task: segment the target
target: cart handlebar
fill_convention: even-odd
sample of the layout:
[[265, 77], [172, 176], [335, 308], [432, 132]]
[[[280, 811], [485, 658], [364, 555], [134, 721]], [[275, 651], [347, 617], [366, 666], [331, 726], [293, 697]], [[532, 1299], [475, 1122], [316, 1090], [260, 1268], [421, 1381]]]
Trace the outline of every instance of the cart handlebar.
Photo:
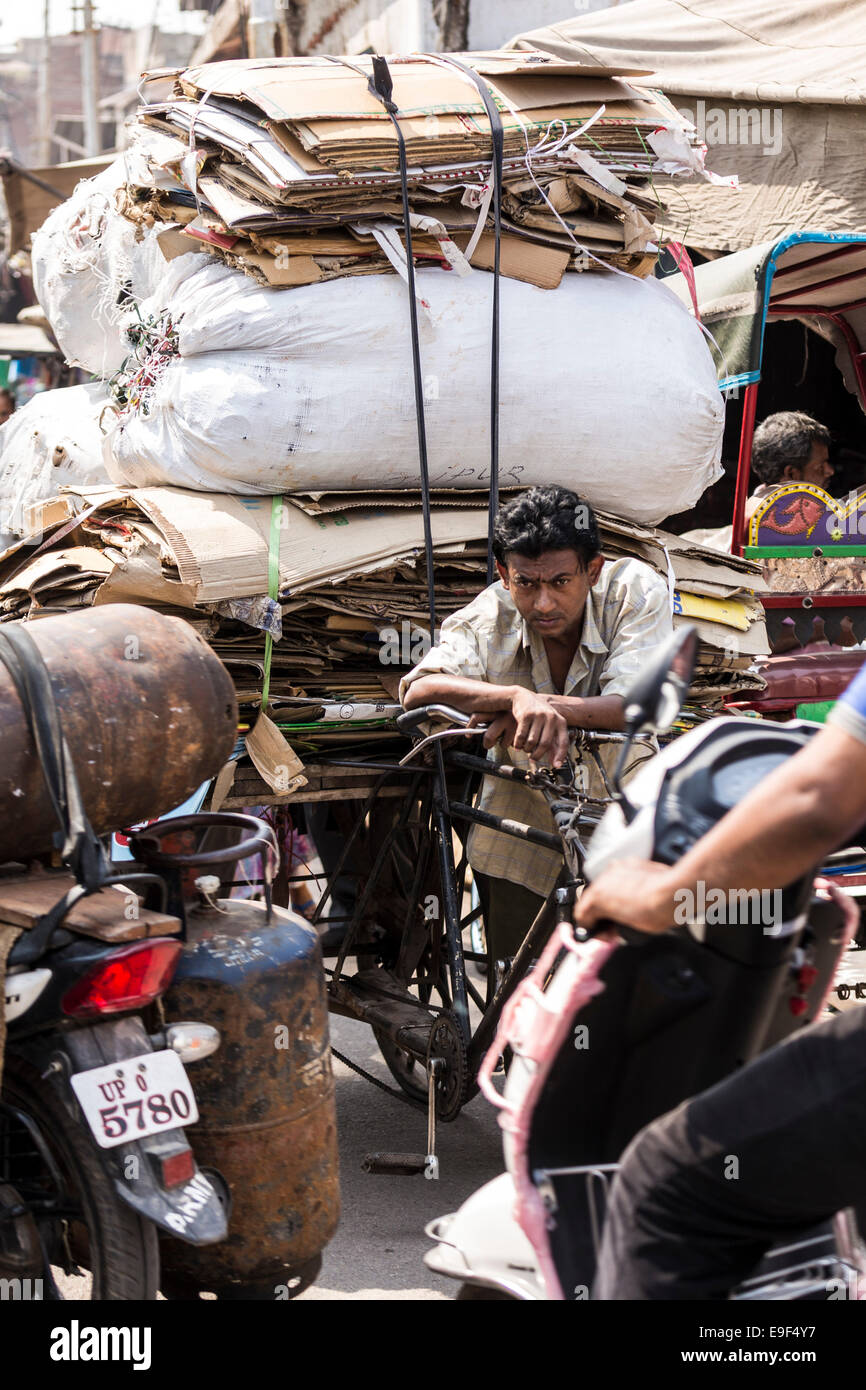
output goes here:
[[[473, 716], [444, 704], [437, 703], [417, 707], [403, 713], [396, 718], [396, 726], [405, 734], [414, 734], [420, 731], [420, 726], [427, 721], [436, 718], [443, 719], [461, 729], [469, 728]], [[580, 742], [590, 737], [596, 744], [622, 744], [630, 735], [618, 731], [575, 728], [570, 729], [570, 736]], [[637, 743], [647, 743], [652, 739], [652, 735], [638, 735], [631, 740]], [[473, 732], [483, 733], [488, 726], [480, 723], [473, 726]]]
[[[465, 728], [469, 726], [472, 716], [443, 704], [432, 704], [414, 708], [398, 716], [396, 720], [397, 727], [404, 733], [413, 733], [427, 720], [437, 717], [445, 719], [461, 728]], [[479, 732], [483, 731], [484, 726], [477, 726]]]

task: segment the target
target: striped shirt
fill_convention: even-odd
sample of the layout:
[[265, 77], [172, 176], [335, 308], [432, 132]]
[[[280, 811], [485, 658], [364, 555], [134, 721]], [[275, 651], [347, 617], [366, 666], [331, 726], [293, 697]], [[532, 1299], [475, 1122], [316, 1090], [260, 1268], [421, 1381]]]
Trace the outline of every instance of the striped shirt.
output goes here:
[[[667, 586], [651, 568], [638, 560], [621, 559], [604, 563], [598, 580], [588, 593], [581, 637], [561, 693], [554, 686], [543, 641], [522, 619], [508, 590], [499, 581], [483, 591], [469, 604], [443, 621], [439, 643], [400, 681], [401, 702], [409, 686], [421, 676], [438, 673], [483, 680], [496, 685], [518, 685], [538, 693], [582, 697], [625, 694], [659, 644], [667, 640], [673, 631]], [[563, 860], [558, 853], [474, 824], [468, 842], [470, 864], [479, 872], [520, 884], [544, 897], [555, 884]], [[479, 802], [481, 810], [552, 832], [556, 828], [543, 793], [518, 784], [486, 777]], [[491, 760], [526, 768], [530, 761], [524, 752], [498, 745], [487, 754]], [[590, 773], [589, 796], [604, 796], [601, 780], [594, 767]], [[602, 751], [606, 765], [612, 765], [619, 748], [615, 745]]]

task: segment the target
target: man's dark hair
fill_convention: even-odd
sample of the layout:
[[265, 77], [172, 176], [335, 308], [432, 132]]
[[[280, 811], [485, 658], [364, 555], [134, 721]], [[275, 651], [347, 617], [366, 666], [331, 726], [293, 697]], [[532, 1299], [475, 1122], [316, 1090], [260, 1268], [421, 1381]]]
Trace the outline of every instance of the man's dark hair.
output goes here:
[[502, 504], [496, 517], [493, 536], [493, 552], [499, 563], [505, 565], [508, 552], [535, 559], [545, 551], [570, 549], [576, 551], [581, 569], [600, 551], [597, 522], [592, 508], [571, 490], [554, 484], [534, 487]]
[[775, 484], [782, 480], [785, 468], [790, 465], [801, 471], [808, 462], [814, 442], [830, 444], [831, 437], [829, 429], [803, 412], [780, 412], [769, 416], [754, 432], [751, 467], [764, 484]]

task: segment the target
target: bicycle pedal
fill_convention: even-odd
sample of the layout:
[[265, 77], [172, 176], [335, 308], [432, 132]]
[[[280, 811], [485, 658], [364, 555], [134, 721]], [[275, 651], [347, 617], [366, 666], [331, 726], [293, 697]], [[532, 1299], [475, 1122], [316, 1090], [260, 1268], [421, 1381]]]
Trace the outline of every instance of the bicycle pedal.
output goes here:
[[428, 1156], [422, 1153], [379, 1152], [367, 1154], [362, 1161], [362, 1169], [365, 1173], [377, 1175], [412, 1176], [427, 1173]]

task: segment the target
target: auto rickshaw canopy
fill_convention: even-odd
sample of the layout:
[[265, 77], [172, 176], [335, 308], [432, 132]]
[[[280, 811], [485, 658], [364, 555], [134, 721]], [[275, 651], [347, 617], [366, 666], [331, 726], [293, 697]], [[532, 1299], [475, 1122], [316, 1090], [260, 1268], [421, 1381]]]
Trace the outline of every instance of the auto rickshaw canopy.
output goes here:
[[844, 382], [866, 411], [866, 236], [803, 231], [726, 255], [695, 268], [693, 287], [687, 274], [676, 273], [663, 281], [699, 318], [711, 336], [721, 389], [725, 391], [754, 384], [760, 380], [765, 328], [768, 319], [798, 319], [834, 345]]

